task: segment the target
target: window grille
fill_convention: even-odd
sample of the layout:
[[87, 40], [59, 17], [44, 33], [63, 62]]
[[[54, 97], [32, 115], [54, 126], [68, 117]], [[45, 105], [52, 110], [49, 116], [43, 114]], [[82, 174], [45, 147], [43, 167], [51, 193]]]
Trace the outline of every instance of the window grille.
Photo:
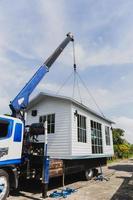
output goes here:
[[86, 135], [86, 117], [78, 114], [77, 117], [77, 124], [78, 138], [78, 142], [81, 142], [86, 143], [87, 142]]
[[107, 145], [109, 146], [110, 144], [110, 134], [109, 127], [107, 126], [105, 126], [105, 132], [106, 144]]
[[40, 123], [44, 123], [47, 119], [47, 129], [49, 134], [54, 133], [55, 133], [55, 114], [50, 114], [46, 115], [40, 116], [39, 121]]
[[91, 120], [91, 135], [92, 149], [92, 153], [95, 154], [99, 154], [103, 153], [103, 149], [102, 134], [102, 127], [100, 123], [96, 122]]

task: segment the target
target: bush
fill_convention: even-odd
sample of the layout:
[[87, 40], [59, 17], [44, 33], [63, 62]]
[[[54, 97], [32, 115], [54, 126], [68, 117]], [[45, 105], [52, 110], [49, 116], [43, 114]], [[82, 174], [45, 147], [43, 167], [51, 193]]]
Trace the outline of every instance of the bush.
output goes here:
[[133, 155], [133, 145], [128, 143], [124, 138], [124, 130], [120, 129], [113, 129], [113, 137], [114, 149], [114, 153], [116, 158], [127, 158], [132, 155]]

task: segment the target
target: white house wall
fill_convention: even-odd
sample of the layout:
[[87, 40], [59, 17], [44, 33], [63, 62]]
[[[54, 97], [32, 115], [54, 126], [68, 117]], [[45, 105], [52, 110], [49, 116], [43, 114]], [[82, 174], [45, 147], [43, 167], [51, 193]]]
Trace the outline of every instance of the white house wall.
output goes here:
[[[48, 98], [48, 97], [44, 100], [40, 102], [39, 102], [36, 106], [32, 107], [32, 109], [28, 111], [27, 116], [27, 124], [38, 123], [39, 121], [39, 117], [43, 115], [52, 114], [56, 113], [55, 114], [55, 133], [51, 134], [48, 134], [48, 155], [51, 157], [55, 158], [59, 158], [66, 157], [70, 155], [70, 128], [71, 123], [70, 119], [71, 115], [71, 104], [68, 102], [63, 100], [59, 100], [55, 98]], [[36, 117], [31, 116], [31, 110], [37, 110], [38, 112]]]
[[[50, 157], [57, 158], [72, 158], [78, 156], [94, 156], [99, 154], [92, 154], [91, 139], [91, 133], [90, 120], [93, 120], [102, 124], [102, 128], [103, 148], [103, 152], [104, 156], [113, 155], [113, 151], [112, 132], [110, 128], [110, 133], [111, 145], [109, 146], [106, 145], [105, 136], [105, 126], [107, 126], [111, 127], [111, 123], [108, 122], [88, 112], [87, 110], [83, 109], [74, 103], [72, 103], [69, 101], [61, 99], [50, 97], [46, 97], [40, 102], [35, 106], [30, 109], [27, 115], [27, 124], [30, 124], [39, 122], [39, 117], [43, 115], [52, 114], [56, 113], [55, 114], [55, 133], [53, 134], [48, 134], [48, 154]], [[74, 114], [75, 110], [77, 110], [79, 115], [80, 114], [86, 117], [87, 123], [87, 143], [78, 142], [77, 139], [77, 118]], [[38, 112], [37, 116], [35, 117], [31, 116], [31, 110], [37, 110]]]
[[[111, 128], [111, 124], [110, 123], [103, 120], [88, 112], [82, 109], [75, 104], [72, 104], [71, 108], [71, 115], [72, 121], [71, 125], [72, 129], [71, 144], [71, 155], [74, 156], [83, 156], [92, 155], [91, 140], [91, 131], [90, 120], [93, 120], [97, 122], [102, 124], [102, 129], [103, 147], [103, 154], [106, 155], [113, 155], [113, 149], [112, 132], [110, 128], [110, 135], [111, 145], [109, 146], [106, 145], [105, 136], [105, 126], [107, 126]], [[74, 113], [77, 109], [78, 114], [82, 115], [86, 117], [87, 133], [87, 143], [78, 142], [77, 133], [77, 118], [74, 114]], [[93, 155], [95, 155], [94, 153]], [[97, 153], [96, 155], [98, 155]]]

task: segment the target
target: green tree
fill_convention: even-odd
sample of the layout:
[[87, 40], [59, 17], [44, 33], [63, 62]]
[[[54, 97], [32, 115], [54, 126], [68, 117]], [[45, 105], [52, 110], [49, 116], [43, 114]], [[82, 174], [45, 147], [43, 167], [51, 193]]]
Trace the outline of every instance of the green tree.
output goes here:
[[119, 148], [121, 155], [122, 159], [124, 157], [128, 157], [130, 152], [130, 145], [129, 144], [125, 142], [124, 144], [120, 144], [119, 147]]
[[130, 147], [130, 154], [132, 154], [133, 156], [133, 144], [131, 144]]
[[114, 150], [115, 156], [120, 158], [127, 157], [128, 157], [131, 151], [133, 151], [133, 146], [131, 150], [131, 145], [124, 139], [124, 135], [125, 131], [123, 129], [117, 128], [115, 129], [113, 129], [113, 138]]
[[126, 132], [122, 129], [118, 128], [114, 129], [113, 130], [113, 144], [116, 145], [123, 144], [124, 142], [124, 137], [123, 139], [124, 135], [124, 132]]

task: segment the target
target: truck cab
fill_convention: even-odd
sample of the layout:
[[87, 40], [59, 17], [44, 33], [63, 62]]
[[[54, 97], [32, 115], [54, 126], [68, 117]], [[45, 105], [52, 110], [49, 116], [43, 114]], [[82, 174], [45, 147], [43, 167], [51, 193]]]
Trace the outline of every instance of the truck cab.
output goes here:
[[16, 164], [20, 164], [21, 162], [22, 149], [23, 137], [24, 127], [23, 122], [19, 119], [8, 116], [2, 115], [0, 115], [0, 167], [3, 166]]

